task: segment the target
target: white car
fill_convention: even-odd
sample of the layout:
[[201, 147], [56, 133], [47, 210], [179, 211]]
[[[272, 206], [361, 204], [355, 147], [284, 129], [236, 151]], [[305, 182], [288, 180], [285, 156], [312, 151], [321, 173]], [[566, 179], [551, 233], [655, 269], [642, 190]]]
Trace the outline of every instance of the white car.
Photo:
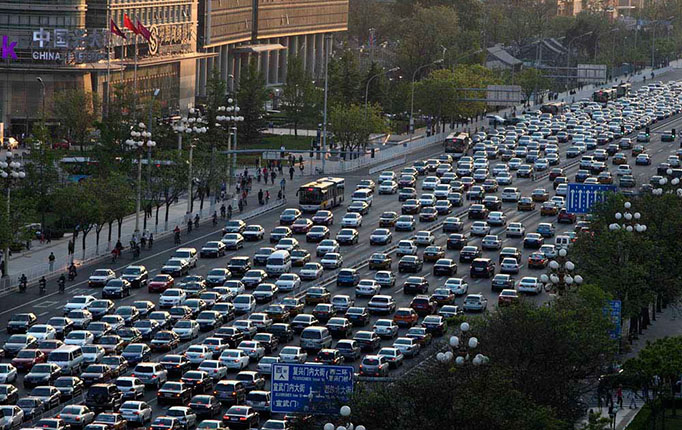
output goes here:
[[265, 348], [257, 341], [245, 341], [240, 342], [236, 349], [243, 351], [251, 360], [256, 362], [262, 358], [265, 354]]
[[489, 234], [490, 232], [491, 227], [490, 226], [487, 222], [483, 221], [475, 221], [471, 226], [471, 234], [475, 236], [485, 236]]
[[497, 250], [501, 248], [502, 242], [498, 236], [496, 235], [486, 235], [483, 239], [481, 243], [482, 249], [487, 250]]
[[229, 369], [235, 369], [242, 370], [248, 367], [249, 361], [249, 356], [244, 353], [244, 351], [237, 349], [226, 349], [220, 354], [219, 360], [223, 365]]
[[108, 281], [116, 278], [115, 272], [110, 269], [96, 269], [88, 279], [88, 286], [93, 287], [103, 287]]
[[[143, 426], [146, 423], [150, 423], [152, 419], [152, 409], [146, 402], [134, 400], [135, 401], [127, 401], [122, 404], [119, 411], [124, 419], [130, 423], [138, 423]], [[130, 378], [134, 380], [138, 378]], [[121, 379], [126, 377], [122, 377]]]
[[285, 250], [289, 252], [290, 252], [300, 247], [300, 245], [297, 239], [293, 238], [283, 238], [278, 241], [278, 242], [275, 247], [276, 250]]
[[419, 201], [423, 208], [424, 207], [430, 207], [435, 205], [436, 199], [434, 195], [432, 194], [423, 194], [419, 197]]
[[6, 363], [0, 363], [0, 384], [10, 384], [15, 382], [17, 378], [18, 373], [16, 368], [12, 364]]
[[265, 313], [262, 312], [252, 313], [247, 320], [251, 321], [258, 331], [265, 331], [269, 329], [273, 324], [273, 320]]
[[517, 188], [513, 187], [507, 187], [509, 188], [504, 188], [501, 195], [501, 200], [504, 202], [516, 202], [520, 199], [521, 195], [520, 191]]
[[279, 277], [275, 283], [280, 292], [288, 292], [297, 290], [301, 285], [301, 280], [298, 274], [292, 273], [284, 273]]
[[170, 308], [174, 306], [179, 306], [183, 304], [187, 299], [187, 294], [182, 289], [176, 288], [170, 288], [162, 293], [159, 298], [159, 307], [164, 308]]
[[616, 174], [618, 177], [626, 175], [630, 175], [632, 174], [632, 170], [630, 166], [626, 164], [617, 165]]
[[368, 279], [361, 279], [355, 288], [355, 292], [357, 297], [371, 297], [379, 293], [382, 287], [376, 281]]
[[304, 280], [315, 280], [321, 277], [323, 273], [323, 268], [321, 264], [314, 262], [306, 263], [301, 269], [299, 273], [300, 278]]
[[263, 375], [272, 375], [272, 368], [273, 364], [279, 363], [280, 361], [279, 357], [269, 356], [265, 356], [258, 362], [256, 370]]
[[189, 361], [192, 365], [199, 365], [206, 360], [212, 357], [212, 351], [205, 345], [191, 345], [184, 353], [185, 356]]
[[436, 186], [440, 184], [440, 179], [436, 176], [428, 176], [423, 180], [422, 185], [422, 189], [425, 190], [435, 190]]
[[339, 253], [326, 253], [320, 260], [320, 264], [326, 269], [335, 269], [341, 267], [343, 263], [343, 256]]
[[486, 297], [481, 294], [469, 294], [465, 299], [463, 305], [463, 309], [466, 311], [477, 311], [482, 312], [486, 310], [488, 301]]
[[244, 240], [243, 236], [239, 233], [227, 233], [219, 240], [224, 244], [227, 249], [238, 249], [244, 247]]
[[433, 195], [438, 199], [446, 199], [452, 187], [448, 184], [440, 184], [435, 187]]
[[99, 345], [84, 345], [82, 349], [83, 362], [89, 364], [95, 363], [99, 363], [105, 355], [105, 351], [103, 347]]
[[416, 244], [411, 240], [402, 240], [398, 242], [398, 247], [396, 252], [398, 257], [405, 255], [416, 255], [418, 251]]
[[413, 215], [401, 215], [397, 220], [395, 226], [396, 231], [411, 231], [415, 229], [416, 222]]
[[324, 256], [327, 253], [333, 252], [334, 253], [339, 252], [339, 245], [337, 241], [333, 239], [328, 239], [321, 241], [318, 245], [316, 249], [316, 253], [318, 257]]
[[521, 237], [525, 236], [525, 228], [523, 224], [519, 222], [512, 222], [507, 226], [506, 233], [507, 237]]
[[568, 185], [566, 184], [559, 184], [556, 189], [555, 191], [556, 195], [566, 197], [568, 193]]
[[489, 213], [487, 220], [488, 224], [492, 226], [501, 226], [505, 225], [507, 221], [507, 217], [506, 216], [503, 212], [499, 211], [494, 211]]
[[46, 324], [37, 324], [27, 329], [27, 334], [34, 336], [38, 341], [42, 340], [55, 339], [56, 337], [56, 329], [50, 325]]
[[432, 245], [435, 241], [435, 236], [429, 231], [420, 231], [416, 233], [414, 240], [417, 245], [425, 246]]
[[90, 295], [78, 295], [70, 299], [63, 308], [63, 313], [66, 314], [72, 310], [82, 310], [87, 309], [90, 304], [96, 300], [97, 300], [94, 296]]
[[378, 179], [379, 184], [380, 183], [384, 181], [392, 181], [396, 179], [396, 175], [395, 172], [391, 171], [383, 171], [380, 175]]
[[464, 279], [460, 278], [448, 278], [442, 287], [447, 289], [457, 296], [465, 295], [468, 291], [468, 283]]
[[191, 340], [197, 338], [199, 333], [199, 324], [194, 320], [178, 320], [175, 324], [172, 331], [178, 335], [181, 341]]
[[343, 216], [341, 223], [341, 227], [350, 227], [357, 228], [361, 226], [363, 218], [361, 214], [357, 213], [348, 213]]
[[286, 346], [279, 352], [279, 358], [281, 363], [305, 363], [307, 360], [307, 354], [301, 347], [293, 346]]
[[74, 330], [67, 334], [64, 339], [64, 343], [67, 345], [73, 345], [82, 346], [94, 343], [94, 335], [90, 332], [86, 330]]
[[519, 273], [520, 266], [517, 260], [513, 258], [508, 257], [503, 259], [500, 265], [500, 273], [507, 274], [515, 274]]
[[188, 430], [196, 427], [197, 423], [197, 415], [193, 410], [186, 406], [172, 406], [166, 411], [165, 415], [169, 417], [176, 418], [180, 423], [184, 429]]
[[539, 294], [542, 290], [542, 285], [540, 281], [539, 281], [537, 277], [523, 277], [517, 284], [517, 291], [520, 293], [524, 293]]
[[556, 206], [560, 209], [565, 207], [565, 201], [564, 197], [555, 195], [550, 200], [550, 201], [555, 203]]
[[[115, 383], [117, 387], [122, 393], [124, 398], [140, 399], [144, 396], [145, 386], [143, 382], [139, 378], [131, 376], [129, 377], [125, 376], [121, 376], [116, 379]], [[123, 405], [120, 412], [123, 414]], [[150, 413], [149, 417], [151, 417], [151, 408]], [[131, 415], [137, 415], [136, 413]], [[146, 420], [141, 422], [147, 422]]]
[[[228, 368], [224, 362], [220, 360], [204, 360], [196, 369], [207, 373], [214, 381], [218, 381], [226, 377]], [[211, 357], [210, 353], [208, 356]]]
[[380, 319], [375, 322], [372, 330], [380, 337], [385, 338], [393, 338], [397, 336], [399, 328], [396, 323], [394, 323], [392, 319]]
[[398, 188], [398, 184], [394, 181], [392, 180], [388, 180], [380, 183], [379, 188], [378, 190], [379, 194], [393, 194], [397, 193]]
[[256, 303], [255, 297], [251, 294], [240, 294], [234, 298], [233, 302], [235, 313], [240, 314], [246, 314], [252, 312], [254, 309], [255, 311]]

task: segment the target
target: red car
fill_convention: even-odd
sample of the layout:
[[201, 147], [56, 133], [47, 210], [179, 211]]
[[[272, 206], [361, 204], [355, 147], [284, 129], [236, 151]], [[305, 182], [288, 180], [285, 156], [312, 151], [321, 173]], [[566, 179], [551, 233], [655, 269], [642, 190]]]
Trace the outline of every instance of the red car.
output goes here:
[[498, 306], [503, 307], [501, 306], [506, 306], [520, 302], [519, 301], [519, 296], [517, 291], [512, 289], [505, 289], [500, 292], [498, 299]]
[[541, 252], [533, 252], [528, 259], [528, 268], [538, 268], [542, 269], [548, 266], [548, 258]]
[[18, 371], [30, 371], [35, 364], [42, 363], [46, 363], [46, 354], [41, 351], [37, 349], [23, 349], [18, 352], [15, 358], [12, 359], [11, 364], [16, 367]]
[[151, 293], [157, 292], [162, 293], [168, 289], [174, 287], [174, 279], [171, 275], [164, 274], [157, 275], [148, 282], [148, 292]]
[[575, 223], [576, 219], [576, 215], [571, 213], [567, 212], [567, 210], [562, 208], [559, 212], [558, 217], [558, 223], [567, 223], [571, 224]]
[[417, 313], [411, 308], [399, 308], [395, 313], [393, 317], [393, 322], [397, 324], [398, 326], [403, 327], [403, 326], [410, 327], [417, 323], [418, 319]]
[[435, 313], [437, 309], [437, 302], [432, 298], [428, 296], [424, 295], [416, 295], [410, 303], [410, 307], [416, 311], [420, 315], [426, 315]]

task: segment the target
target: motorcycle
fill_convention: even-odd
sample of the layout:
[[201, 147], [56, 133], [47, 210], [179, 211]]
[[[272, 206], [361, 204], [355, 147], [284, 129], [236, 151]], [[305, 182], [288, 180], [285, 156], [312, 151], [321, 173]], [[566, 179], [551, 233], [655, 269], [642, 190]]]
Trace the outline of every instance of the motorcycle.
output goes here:
[[41, 295], [45, 293], [46, 291], [46, 281], [43, 277], [39, 282], [39, 291]]
[[24, 277], [20, 277], [19, 280], [19, 288], [20, 292], [25, 292], [27, 288], [27, 279]]
[[64, 293], [65, 289], [65, 280], [62, 278], [61, 277], [58, 281], [58, 288], [60, 293]]

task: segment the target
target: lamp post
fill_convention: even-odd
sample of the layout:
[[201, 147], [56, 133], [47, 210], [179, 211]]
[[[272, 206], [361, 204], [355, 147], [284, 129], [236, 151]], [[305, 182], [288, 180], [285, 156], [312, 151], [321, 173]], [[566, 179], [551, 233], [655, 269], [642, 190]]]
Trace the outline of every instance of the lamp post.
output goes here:
[[[632, 207], [631, 202], [625, 202], [624, 205], [625, 211], [622, 213], [618, 211], [615, 215], [615, 220], [618, 221], [609, 225], [609, 230], [611, 231], [624, 230], [628, 232], [633, 232], [642, 233], [647, 230], [647, 226], [643, 224], [639, 224], [639, 220], [641, 219], [641, 214], [638, 212], [630, 213], [629, 211]], [[661, 181], [661, 185], [665, 185], [667, 181], [664, 177]], [[678, 190], [678, 195], [682, 194], [682, 190]], [[656, 191], [655, 195], [659, 195]], [[659, 188], [659, 190], [663, 191]]]
[[[661, 196], [665, 193], [675, 193], [678, 197], [682, 197], [682, 188], [677, 188], [680, 184], [680, 179], [676, 177], [670, 180], [669, 182], [667, 178], [661, 178], [659, 181], [659, 185], [662, 187], [656, 188], [651, 191], [653, 195], [657, 196]], [[673, 174], [673, 170], [669, 168], [666, 172], [668, 176]]]
[[193, 150], [195, 146], [195, 142], [200, 134], [205, 134], [208, 130], [205, 119], [201, 117], [201, 113], [198, 109], [190, 108], [187, 117], [183, 117], [174, 127], [174, 131], [176, 131], [180, 137], [180, 143], [183, 134], [186, 134], [190, 140], [189, 150], [188, 171], [188, 185], [187, 206], [185, 218], [185, 222], [191, 220], [192, 206], [192, 191], [193, 179], [192, 175], [193, 159]]
[[438, 353], [435, 358], [440, 362], [445, 364], [453, 361], [457, 366], [461, 367], [470, 363], [477, 367], [489, 363], [489, 358], [483, 354], [479, 353], [472, 357], [473, 352], [479, 346], [479, 342], [477, 338], [471, 335], [469, 323], [464, 322], [460, 324], [460, 336], [451, 336], [448, 343], [447, 351]]
[[567, 46], [566, 67], [566, 85], [568, 88], [569, 78], [569, 74], [568, 76], [570, 66], [571, 46], [573, 42], [583, 37], [593, 34], [593, 30], [588, 32], [584, 33], [575, 37], [570, 40]]
[[152, 148], [156, 146], [156, 142], [152, 140], [152, 136], [151, 132], [147, 131], [144, 123], [140, 122], [137, 126], [140, 130], [133, 130], [130, 132], [130, 136], [125, 142], [131, 150], [137, 151], [138, 158], [137, 159], [138, 168], [137, 173], [137, 193], [135, 219], [135, 229], [133, 234], [133, 238], [136, 242], [140, 237], [139, 222], [141, 205], [142, 183], [142, 157], [146, 149], [150, 152]]
[[[220, 123], [227, 123], [229, 135], [228, 142], [228, 151], [237, 151], [237, 123], [244, 121], [244, 117], [239, 115], [240, 109], [237, 105], [236, 99], [228, 98], [227, 100], [228, 106], [219, 106], [217, 110], [221, 113], [215, 119]], [[237, 154], [232, 152], [230, 154], [230, 171], [228, 179], [229, 189], [231, 190], [232, 183], [234, 178], [234, 174], [236, 170]], [[228, 115], [223, 115], [224, 112]]]
[[427, 67], [437, 64], [442, 64], [445, 60], [442, 58], [429, 63], [423, 65], [419, 67], [413, 72], [411, 84], [411, 91], [410, 114], [409, 120], [410, 138], [410, 143], [413, 137], [414, 131], [414, 116], [413, 118], [414, 110], [414, 92], [415, 80], [418, 72]]
[[568, 259], [567, 254], [567, 249], [559, 249], [557, 258], [551, 261], [548, 266], [550, 270], [548, 274], [542, 274], [539, 280], [543, 283], [545, 291], [549, 292], [553, 292], [561, 295], [571, 288], [580, 286], [583, 282], [582, 276], [574, 273], [575, 269], [575, 264]]
[[42, 77], [37, 77], [36, 80], [40, 83], [41, 87], [42, 116], [43, 121], [45, 121], [45, 105], [46, 87]]
[[[325, 169], [327, 145], [327, 127], [328, 123], [327, 119], [328, 115], [328, 67], [332, 36], [331, 34], [324, 35], [325, 47], [324, 46], [325, 54], [324, 81], [324, 92], [323, 115], [323, 123], [322, 146], [322, 173], [324, 173]], [[311, 161], [311, 170], [312, 168], [312, 159]]]
[[369, 78], [366, 84], [365, 99], [365, 120], [367, 119], [368, 101], [368, 94], [369, 86], [372, 80], [380, 76], [400, 70], [400, 67], [395, 67], [390, 69], [374, 75]]
[[26, 175], [24, 171], [20, 171], [21, 165], [18, 161], [13, 161], [13, 153], [8, 150], [5, 161], [0, 161], [0, 177], [6, 181], [6, 214], [9, 234], [3, 251], [3, 277], [9, 277], [9, 248], [11, 240], [10, 239], [12, 232], [10, 218], [11, 220], [11, 207], [10, 203], [11, 193], [11, 182], [17, 180], [24, 179]]
[[366, 428], [362, 425], [355, 426], [350, 420], [350, 417], [352, 412], [350, 406], [345, 405], [340, 408], [339, 412], [344, 422], [340, 425], [336, 426], [336, 425], [330, 422], [325, 424], [323, 428], [325, 430], [366, 430]]

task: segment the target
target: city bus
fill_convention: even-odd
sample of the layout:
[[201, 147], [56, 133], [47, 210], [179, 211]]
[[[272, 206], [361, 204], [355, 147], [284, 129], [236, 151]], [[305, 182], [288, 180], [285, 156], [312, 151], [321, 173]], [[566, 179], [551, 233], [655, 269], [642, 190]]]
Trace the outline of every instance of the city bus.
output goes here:
[[612, 87], [616, 90], [616, 94], [618, 98], [623, 97], [629, 95], [631, 91], [631, 83], [621, 83], [619, 85]]
[[447, 154], [452, 154], [453, 158], [459, 158], [467, 153], [469, 148], [471, 144], [471, 139], [468, 133], [462, 132], [458, 132], [449, 134], [445, 139], [443, 144], [444, 146], [444, 152]]
[[59, 160], [59, 166], [64, 178], [68, 181], [73, 182], [79, 182], [90, 177], [94, 173], [98, 166], [98, 161], [90, 158], [91, 157], [65, 157]]
[[302, 211], [307, 212], [314, 212], [321, 209], [330, 209], [339, 205], [344, 201], [345, 185], [345, 181], [343, 178], [325, 177], [312, 182], [302, 185], [299, 189], [297, 193], [299, 197], [299, 206]]
[[615, 89], [602, 89], [594, 92], [592, 97], [594, 102], [596, 102], [605, 104], [612, 100], [615, 100], [617, 97], [617, 93]]

